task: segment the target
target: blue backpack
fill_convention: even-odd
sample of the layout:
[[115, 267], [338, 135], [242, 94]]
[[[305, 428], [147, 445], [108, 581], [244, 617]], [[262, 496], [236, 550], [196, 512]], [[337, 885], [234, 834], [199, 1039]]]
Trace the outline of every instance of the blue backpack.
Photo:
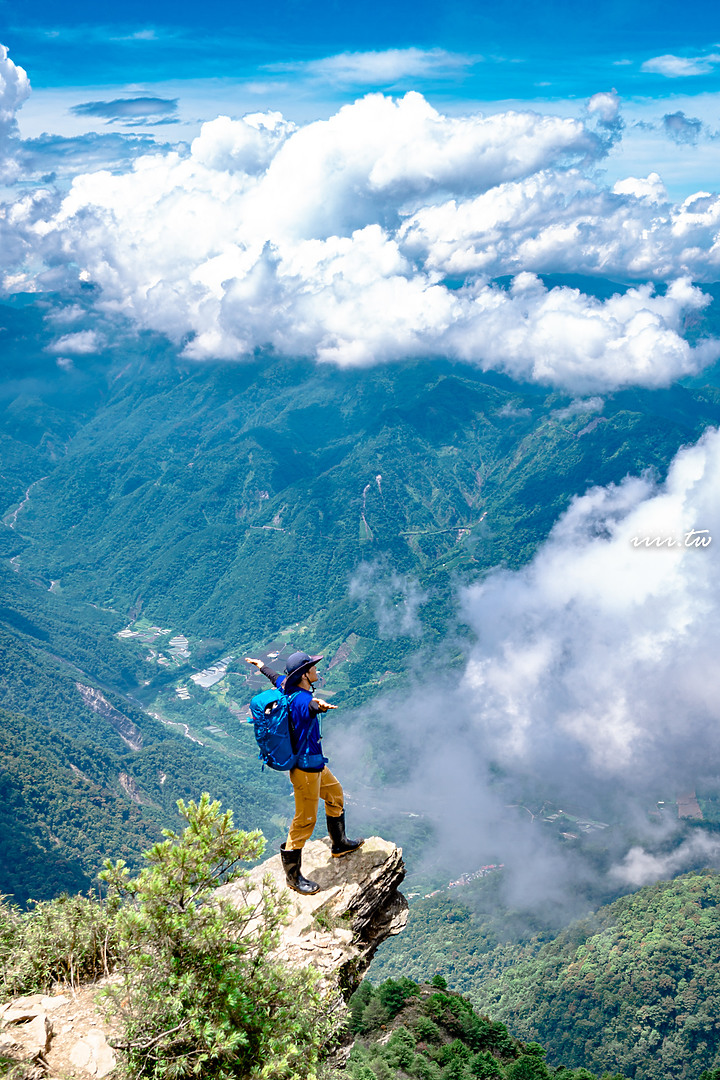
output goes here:
[[260, 751], [259, 756], [263, 763], [263, 771], [265, 766], [280, 771], [286, 771], [294, 768], [300, 756], [304, 751], [309, 738], [309, 729], [297, 751], [293, 751], [290, 733], [290, 703], [295, 694], [289, 696], [277, 689], [269, 689], [254, 696], [250, 703], [250, 715], [246, 721], [253, 724], [255, 736]]

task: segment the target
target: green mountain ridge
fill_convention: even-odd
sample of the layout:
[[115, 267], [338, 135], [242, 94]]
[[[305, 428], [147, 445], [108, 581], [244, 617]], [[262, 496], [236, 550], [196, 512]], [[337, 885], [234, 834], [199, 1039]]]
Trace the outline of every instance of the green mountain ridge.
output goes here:
[[598, 910], [593, 916], [573, 924], [551, 942], [497, 948], [486, 967], [486, 977], [471, 996], [475, 1006], [488, 1011], [521, 1039], [537, 1039], [547, 1047], [549, 1060], [597, 1070], [619, 1069], [634, 1080], [693, 1080], [703, 1069], [720, 1067], [720, 1034], [717, 1018], [720, 1007], [720, 874], [707, 869], [645, 887]]
[[[585, 1068], [547, 1067], [544, 1050], [538, 1043], [525, 1044], [511, 1036], [504, 1025], [476, 1012], [466, 998], [448, 990], [443, 978], [437, 975], [431, 983], [418, 984], [409, 979], [387, 980], [375, 990], [365, 981], [350, 1000], [350, 1028], [356, 1035], [345, 1070], [334, 1073], [352, 1080], [403, 1080], [408, 1077], [429, 1080], [551, 1080], [554, 1076], [567, 1080], [596, 1080], [595, 1075]], [[612, 1078], [605, 1072], [603, 1080], [625, 1080], [617, 1071]]]
[[[325, 689], [349, 714], [383, 690], [401, 690], [423, 655], [460, 667], [468, 632], [457, 613], [457, 590], [499, 566], [525, 566], [574, 496], [648, 470], [661, 480], [677, 450], [720, 422], [720, 367], [668, 390], [629, 390], [586, 401], [446, 362], [430, 360], [366, 371], [339, 371], [264, 355], [239, 365], [189, 365], [152, 334], [125, 340], [62, 371], [46, 352], [53, 301], [3, 308], [5, 374], [0, 387], [0, 610], [3, 830], [0, 834], [0, 889], [21, 902], [88, 888], [105, 854], [121, 854], [133, 868], [162, 827], [177, 824], [175, 801], [208, 790], [233, 810], [240, 826], [259, 825], [273, 846], [284, 836], [291, 800], [288, 778], [260, 773], [251, 733], [241, 725], [249, 687], [241, 659], [281, 643], [326, 651]], [[635, 925], [631, 898], [559, 941], [516, 944], [538, 930], [511, 912], [496, 918], [501, 890], [479, 925], [458, 896], [415, 905], [426, 946], [410, 949], [406, 972], [419, 980], [439, 971], [523, 1039], [540, 1038], [553, 1059], [599, 1069], [623, 1068], [634, 1080], [689, 1080], [716, 1062], [714, 975], [700, 976], [693, 948], [713, 966], [715, 877], [708, 873], [678, 907], [662, 886], [639, 894], [649, 913]], [[371, 717], [366, 726], [363, 764], [369, 791], [389, 774], [412, 770], [395, 733]], [[481, 1071], [483, 1047], [434, 1057], [410, 1074], [399, 1061], [393, 1074], [448, 1079], [501, 1074]], [[172, 658], [147, 640], [117, 637], [126, 628], [157, 625], [192, 641], [188, 656]], [[388, 813], [383, 824], [415, 854], [433, 843], [429, 825]], [[101, 695], [139, 731], [143, 744], [132, 750], [106, 714], [93, 709], [77, 683]], [[511, 1080], [545, 1080], [540, 1054], [520, 1069], [512, 1055], [500, 1066]], [[371, 1051], [358, 1065], [358, 1080], [387, 1077], [391, 1061]], [[226, 676], [213, 687], [200, 688], [192, 676], [230, 655]], [[365, 820], [382, 819], [377, 799]], [[391, 1050], [405, 1053], [410, 1042], [403, 1036]], [[644, 924], [650, 952], [637, 943]], [[655, 972], [671, 982], [652, 985]]]

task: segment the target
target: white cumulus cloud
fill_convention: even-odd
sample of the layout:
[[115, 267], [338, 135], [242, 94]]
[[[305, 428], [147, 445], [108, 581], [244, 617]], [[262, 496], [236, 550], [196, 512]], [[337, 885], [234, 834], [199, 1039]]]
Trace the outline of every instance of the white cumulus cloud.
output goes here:
[[9, 58], [8, 49], [0, 44], [0, 125], [7, 126], [14, 125], [16, 112], [29, 95], [30, 91], [30, 84], [25, 70], [16, 64]]
[[503, 761], [532, 760], [537, 768], [550, 751], [567, 759], [579, 752], [587, 773], [620, 779], [628, 789], [642, 790], [649, 777], [657, 784], [672, 783], [677, 791], [704, 774], [720, 748], [720, 675], [715, 660], [720, 644], [720, 579], [717, 568], [720, 522], [720, 432], [712, 428], [696, 444], [679, 450], [662, 485], [647, 477], [629, 478], [620, 485], [593, 489], [574, 501], [530, 564], [516, 573], [499, 573], [464, 593], [464, 615], [478, 637], [461, 689], [473, 700], [473, 721]]
[[597, 116], [604, 124], [613, 124], [617, 121], [620, 111], [620, 98], [615, 89], [608, 92], [599, 92], [593, 95], [589, 100], [587, 106], [587, 110], [589, 114]]
[[16, 113], [30, 93], [30, 84], [25, 70], [10, 59], [7, 48], [0, 44], [0, 179], [14, 179], [17, 174], [16, 154], [18, 147]]
[[629, 177], [616, 183], [612, 191], [600, 187], [577, 169], [545, 169], [521, 179], [500, 184], [472, 198], [450, 199], [421, 209], [407, 217], [400, 233], [403, 249], [429, 267], [449, 275], [514, 273], [520, 271], [580, 273], [619, 278], [644, 277], [659, 281], [687, 274], [698, 280], [716, 280], [720, 271], [720, 196], [699, 192], [678, 205], [671, 204], [656, 172], [644, 178]]
[[[30, 248], [51, 267], [38, 281], [49, 289], [78, 276], [99, 286], [100, 306], [183, 343], [187, 357], [237, 359], [262, 349], [344, 365], [366, 365], [437, 354], [585, 395], [634, 384], [655, 387], [696, 372], [720, 355], [720, 347], [710, 340], [691, 347], [683, 338], [684, 319], [708, 302], [687, 278], [716, 278], [720, 263], [720, 198], [701, 196], [674, 208], [656, 175], [622, 181], [610, 193], [584, 171], [600, 159], [620, 130], [619, 101], [614, 90], [590, 98], [586, 122], [528, 112], [445, 117], [414, 91], [396, 99], [374, 92], [328, 118], [297, 127], [275, 112], [208, 121], [188, 153], [162, 150], [139, 157], [127, 171], [102, 170], [77, 176], [59, 207], [43, 214], [38, 203], [22, 199], [12, 206], [15, 256]], [[546, 289], [535, 274], [558, 271], [671, 281], [666, 291], [643, 285], [602, 302], [573, 288]], [[510, 289], [493, 285], [489, 278], [506, 274], [515, 277]]]
[[221, 116], [204, 124], [200, 136], [193, 141], [192, 154], [194, 159], [211, 170], [246, 173], [252, 175], [265, 171], [282, 143], [295, 129], [295, 125], [285, 121], [279, 112], [248, 114], [238, 122], [226, 116]]
[[96, 352], [102, 345], [99, 335], [95, 331], [87, 330], [67, 334], [54, 341], [47, 349], [57, 354], [65, 353], [73, 355], [84, 355]]

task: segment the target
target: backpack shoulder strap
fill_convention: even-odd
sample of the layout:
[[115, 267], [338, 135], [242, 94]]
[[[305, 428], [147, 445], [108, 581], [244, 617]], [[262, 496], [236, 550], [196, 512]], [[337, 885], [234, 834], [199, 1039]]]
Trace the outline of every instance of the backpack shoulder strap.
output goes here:
[[[294, 755], [293, 764], [291, 768], [295, 767], [299, 759], [305, 751], [310, 737], [311, 728], [309, 726], [306, 732], [298, 747], [297, 751]], [[294, 727], [292, 721], [292, 712], [290, 706], [288, 709], [288, 718], [289, 724], [294, 732]], [[287, 695], [289, 707], [298, 692], [297, 691], [292, 694]]]

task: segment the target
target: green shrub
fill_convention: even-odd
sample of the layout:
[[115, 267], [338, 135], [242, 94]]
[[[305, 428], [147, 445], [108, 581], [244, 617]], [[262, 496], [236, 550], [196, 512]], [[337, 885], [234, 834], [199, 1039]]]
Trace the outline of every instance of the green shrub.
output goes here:
[[[371, 1056], [368, 1050], [361, 1041], [355, 1041], [351, 1048], [344, 1071], [344, 1076], [353, 1080], [368, 1080], [367, 1072], [370, 1066]], [[337, 1075], [336, 1071], [331, 1069], [329, 1075], [333, 1077]], [[369, 1080], [374, 1080], [374, 1074], [371, 1074]]]
[[353, 1080], [376, 1080], [376, 1074], [368, 1065], [360, 1065], [355, 1068], [350, 1070], [349, 1075]]
[[506, 1080], [549, 1080], [550, 1073], [542, 1058], [536, 1055], [525, 1053], [506, 1067]]
[[348, 1024], [349, 1028], [352, 1033], [357, 1033], [363, 1030], [363, 1014], [366, 1007], [372, 998], [374, 993], [372, 985], [368, 980], [364, 980], [353, 994], [348, 1003], [349, 1017]]
[[405, 1026], [400, 1026], [393, 1033], [387, 1044], [388, 1061], [396, 1068], [409, 1069], [414, 1061], [416, 1040], [410, 1031]]
[[426, 1016], [422, 1016], [417, 1019], [413, 1026], [417, 1039], [430, 1043], [440, 1043], [442, 1040], [442, 1034], [441, 1030], [433, 1020]]
[[285, 908], [268, 881], [254, 895], [245, 883], [241, 903], [216, 898], [214, 891], [221, 882], [247, 877], [238, 864], [261, 857], [265, 844], [260, 832], [247, 833], [234, 829], [231, 814], [204, 794], [198, 804], [178, 802], [179, 811], [189, 824], [181, 836], [165, 830], [165, 840], [146, 853], [147, 867], [132, 880], [123, 861], [109, 863], [101, 876], [125, 902], [118, 915], [121, 952], [121, 984], [109, 992], [124, 1027], [118, 1047], [123, 1051], [122, 1068], [127, 1076], [169, 1080], [198, 1077], [208, 1080], [271, 1077], [276, 1080], [316, 1076], [320, 1051], [337, 1026], [336, 1011], [318, 992], [317, 977], [309, 971], [292, 972], [273, 962], [270, 955]]
[[388, 1064], [384, 1059], [380, 1058], [373, 1063], [373, 1070], [376, 1080], [396, 1080], [394, 1073]]
[[118, 957], [118, 935], [116, 923], [116, 905], [91, 896], [73, 896], [63, 895], [54, 900], [38, 902], [28, 911], [23, 911], [0, 898], [0, 995], [5, 999], [24, 993], [47, 990], [57, 983], [67, 984], [74, 988], [82, 981], [92, 981], [109, 972]]
[[453, 999], [451, 995], [446, 993], [435, 993], [428, 999], [427, 1004], [428, 1013], [435, 1018], [444, 1022], [448, 1012], [453, 1007]]
[[456, 1039], [442, 1046], [437, 1058], [440, 1063], [447, 1064], [453, 1060], [467, 1061], [473, 1056], [471, 1051], [460, 1039]]
[[409, 997], [418, 994], [419, 990], [418, 985], [405, 977], [402, 977], [398, 980], [389, 979], [379, 986], [376, 992], [377, 997], [386, 1010], [390, 1019], [394, 1018], [401, 1009]]
[[502, 1069], [497, 1060], [487, 1051], [474, 1054], [469, 1064], [469, 1070], [472, 1076], [481, 1080], [502, 1080], [504, 1074]]
[[371, 1033], [387, 1023], [389, 1019], [389, 1014], [377, 996], [373, 996], [362, 1013], [360, 1031], [364, 1034]]
[[419, 1054], [415, 1058], [412, 1066], [411, 1073], [420, 1080], [440, 1080], [441, 1074], [441, 1069], [436, 1063]]
[[444, 1067], [441, 1072], [441, 1080], [469, 1080], [464, 1060], [461, 1058], [452, 1058]]
[[479, 1051], [487, 1047], [494, 1037], [491, 1022], [478, 1016], [473, 1012], [468, 1012], [459, 1018], [458, 1028], [462, 1038], [474, 1051]]
[[509, 1034], [505, 1025], [499, 1022], [491, 1022], [488, 1037], [488, 1047], [505, 1058], [513, 1058], [517, 1056], [518, 1051], [516, 1042]]

